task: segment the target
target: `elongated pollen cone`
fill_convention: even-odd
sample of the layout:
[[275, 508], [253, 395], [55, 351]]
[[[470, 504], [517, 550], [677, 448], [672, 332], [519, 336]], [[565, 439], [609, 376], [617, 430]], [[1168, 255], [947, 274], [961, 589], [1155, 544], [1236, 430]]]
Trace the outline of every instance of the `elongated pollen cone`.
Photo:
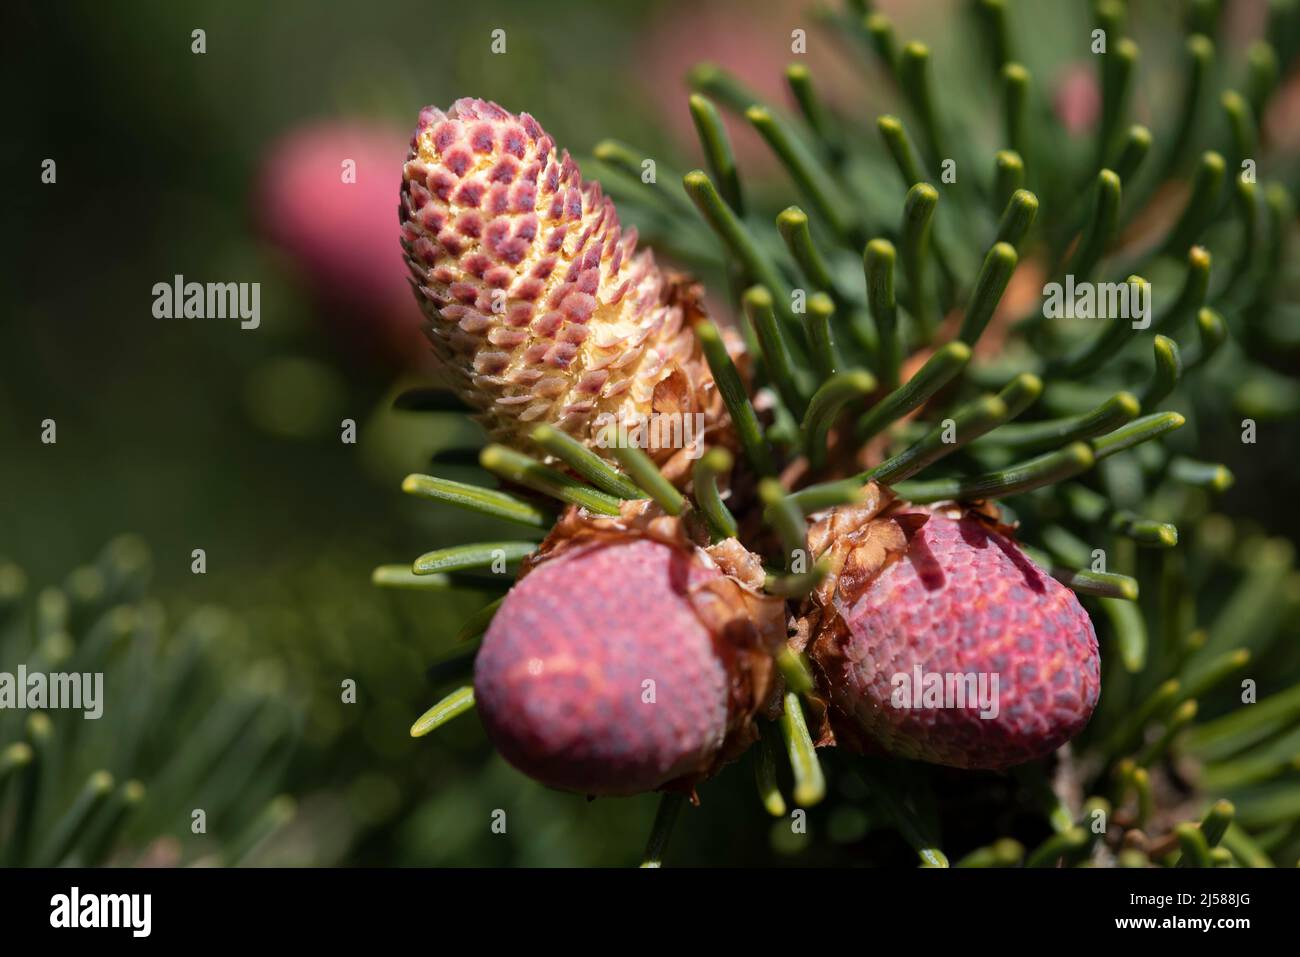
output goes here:
[[[495, 440], [523, 447], [536, 424], [551, 424], [596, 447], [607, 424], [648, 422], [652, 413], [707, 413], [710, 426], [724, 413], [689, 323], [700, 311], [698, 288], [660, 271], [650, 251], [637, 249], [636, 229], [622, 230], [614, 205], [595, 182], [583, 182], [576, 162], [527, 114], [515, 115], [484, 100], [460, 99], [449, 110], [423, 109], [404, 168], [400, 207], [403, 248], [434, 350], [446, 365], [462, 398], [474, 409]], [[670, 458], [673, 448], [650, 449], [658, 462]]]

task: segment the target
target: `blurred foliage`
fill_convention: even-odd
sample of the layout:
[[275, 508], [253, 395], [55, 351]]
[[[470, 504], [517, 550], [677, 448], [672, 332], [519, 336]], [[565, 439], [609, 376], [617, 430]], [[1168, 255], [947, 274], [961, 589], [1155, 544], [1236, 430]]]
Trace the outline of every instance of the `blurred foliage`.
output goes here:
[[284, 665], [251, 646], [249, 634], [229, 612], [213, 606], [199, 607], [172, 626], [163, 608], [147, 594], [151, 555], [140, 540], [125, 536], [112, 541], [94, 562], [78, 567], [60, 583], [29, 591], [26, 573], [12, 561], [0, 561], [0, 662], [25, 702], [29, 687], [22, 678], [38, 673], [100, 676], [73, 699], [78, 706], [0, 711], [0, 797], [0, 852], [6, 865], [241, 863], [259, 860], [266, 839], [291, 819], [297, 806], [291, 797], [278, 794], [300, 730], [301, 716], [287, 694]]

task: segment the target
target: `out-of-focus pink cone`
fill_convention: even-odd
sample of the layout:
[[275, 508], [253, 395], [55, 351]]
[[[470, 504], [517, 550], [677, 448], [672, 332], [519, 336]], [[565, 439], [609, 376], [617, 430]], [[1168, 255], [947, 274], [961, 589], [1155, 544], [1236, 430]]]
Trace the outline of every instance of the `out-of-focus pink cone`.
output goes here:
[[1053, 97], [1053, 110], [1069, 134], [1081, 135], [1092, 129], [1098, 120], [1101, 108], [1101, 96], [1094, 67], [1082, 64], [1073, 64], [1065, 69], [1058, 81]]
[[[634, 77], [644, 88], [648, 103], [662, 110], [662, 119], [680, 143], [698, 150], [698, 141], [690, 114], [676, 96], [662, 96], [664, 90], [681, 91], [691, 70], [707, 63], [721, 68], [766, 102], [794, 107], [780, 70], [772, 70], [772, 64], [804, 63], [814, 68], [817, 91], [832, 105], [848, 112], [885, 108], [884, 100], [867, 109], [874, 91], [863, 88], [860, 67], [851, 51], [841, 48], [821, 26], [807, 0], [764, 0], [760, 17], [754, 5], [738, 0], [682, 0], [654, 19], [637, 49]], [[776, 175], [782, 167], [770, 149], [745, 120], [724, 109], [721, 113], [743, 172], [749, 178]], [[914, 24], [938, 21], [952, 14], [953, 0], [877, 0], [872, 7], [890, 18], [901, 35], [911, 35]], [[794, 30], [804, 30], [804, 52], [793, 49]]]
[[419, 332], [419, 311], [412, 302], [398, 240], [400, 228], [396, 211], [408, 136], [385, 125], [353, 121], [331, 121], [296, 129], [271, 145], [263, 160], [256, 192], [255, 216], [263, 233], [290, 258], [310, 286], [322, 314], [348, 346], [399, 368], [428, 361], [429, 347]]

